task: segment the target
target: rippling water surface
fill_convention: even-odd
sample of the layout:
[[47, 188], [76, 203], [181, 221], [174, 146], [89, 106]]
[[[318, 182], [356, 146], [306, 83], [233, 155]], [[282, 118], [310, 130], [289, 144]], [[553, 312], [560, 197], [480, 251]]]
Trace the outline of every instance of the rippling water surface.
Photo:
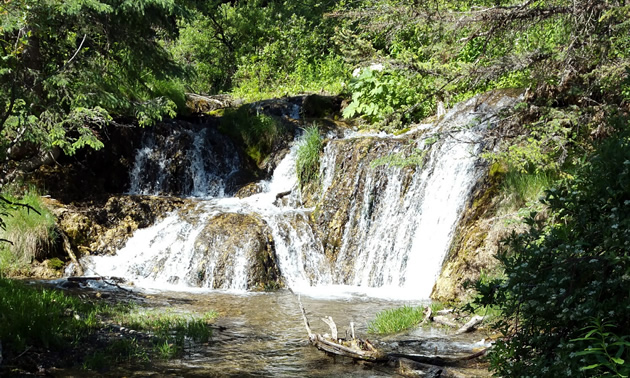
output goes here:
[[[310, 345], [300, 312], [296, 294], [287, 291], [241, 294], [212, 291], [203, 293], [164, 292], [147, 294], [146, 306], [186, 312], [204, 312], [213, 310], [219, 313], [213, 337], [210, 343], [189, 349], [183, 358], [170, 361], [156, 361], [146, 364], [113, 368], [101, 375], [108, 377], [279, 377], [386, 377], [395, 375], [395, 370], [389, 367], [364, 365], [345, 358], [329, 356]], [[359, 295], [348, 295], [329, 298], [302, 295], [301, 300], [306, 310], [313, 332], [320, 333], [330, 332], [328, 326], [319, 319], [325, 316], [332, 316], [338, 326], [340, 337], [350, 330], [349, 323], [354, 321], [357, 336], [370, 339], [379, 347], [387, 351], [397, 350], [407, 353], [454, 355], [471, 353], [480, 343], [475, 344], [481, 336], [458, 338], [448, 337], [443, 331], [428, 328], [415, 330], [410, 333], [382, 339], [367, 333], [367, 325], [379, 311], [405, 305], [419, 305], [423, 302], [390, 301]], [[72, 377], [85, 376], [85, 372], [62, 372], [57, 376]]]

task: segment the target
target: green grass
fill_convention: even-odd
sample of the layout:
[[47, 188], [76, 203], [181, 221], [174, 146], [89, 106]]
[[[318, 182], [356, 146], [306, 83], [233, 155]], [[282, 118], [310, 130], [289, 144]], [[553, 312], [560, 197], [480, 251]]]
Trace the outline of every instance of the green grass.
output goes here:
[[368, 324], [368, 332], [376, 334], [391, 334], [400, 332], [411, 328], [418, 325], [424, 318], [424, 307], [419, 307], [403, 306], [403, 307], [382, 311], [376, 314], [376, 318]]
[[314, 125], [305, 129], [300, 141], [300, 145], [297, 152], [296, 165], [296, 171], [300, 187], [303, 188], [308, 184], [316, 181], [319, 175], [319, 165], [320, 153], [323, 145], [318, 126]]
[[0, 238], [8, 240], [12, 243], [0, 242], [0, 272], [7, 274], [25, 269], [33, 259], [41, 259], [50, 251], [57, 237], [54, 215], [44, 205], [39, 194], [33, 190], [27, 190], [22, 196], [8, 190], [3, 192], [2, 196], [12, 202], [30, 206], [34, 211], [24, 206], [8, 205], [4, 209], [7, 215], [3, 217], [5, 229], [0, 231]]
[[271, 117], [266, 115], [256, 114], [253, 111], [247, 104], [236, 109], [226, 109], [223, 114], [220, 121], [219, 130], [223, 133], [233, 138], [243, 145], [248, 155], [258, 164], [262, 163], [268, 156], [271, 152], [274, 145], [285, 132], [281, 124]]
[[[102, 303], [94, 303], [66, 294], [59, 290], [26, 285], [18, 281], [0, 278], [0, 333], [5, 361], [10, 361], [26, 351], [33, 350], [40, 354], [49, 349], [68, 351], [69, 355], [77, 354], [76, 362], [82, 359], [84, 368], [98, 370], [110, 367], [114, 364], [139, 361], [148, 361], [153, 355], [157, 358], [172, 358], [182, 355], [186, 346], [208, 342], [212, 335], [212, 330], [208, 324], [218, 316], [215, 312], [207, 312], [202, 314], [182, 313], [160, 310], [146, 310], [134, 305], [109, 305]], [[98, 342], [106, 344], [95, 346], [99, 349], [94, 351], [93, 341], [96, 335], [113, 322], [151, 337], [140, 338], [127, 334], [123, 337], [115, 333], [108, 339]]]
[[0, 278], [0, 339], [3, 343], [4, 353], [18, 354], [30, 346], [39, 346], [47, 348], [62, 347], [72, 343], [87, 335], [96, 325], [96, 313], [106, 311], [105, 307], [99, 306], [84, 302], [77, 298], [66, 295], [58, 290], [44, 289], [28, 286], [16, 281]]
[[556, 179], [555, 174], [548, 172], [537, 172], [533, 173], [521, 172], [513, 170], [509, 170], [504, 177], [501, 186], [501, 191], [506, 199], [506, 203], [513, 209], [518, 209], [538, 202], [539, 198], [544, 195], [544, 191], [552, 186]]
[[189, 337], [198, 342], [207, 342], [211, 336], [211, 329], [207, 327], [208, 323], [216, 318], [217, 313], [212, 311], [200, 315], [188, 313], [178, 313], [162, 309], [150, 310], [138, 308], [128, 312], [120, 313], [115, 314], [112, 319], [117, 323], [129, 328], [139, 331], [153, 332], [157, 337], [168, 339], [172, 338], [177, 339], [185, 337]]

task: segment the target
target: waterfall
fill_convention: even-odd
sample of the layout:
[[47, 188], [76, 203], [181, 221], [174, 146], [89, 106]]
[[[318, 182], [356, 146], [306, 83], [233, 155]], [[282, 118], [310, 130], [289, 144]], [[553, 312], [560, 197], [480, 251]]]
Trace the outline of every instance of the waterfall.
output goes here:
[[164, 135], [154, 131], [149, 131], [143, 136], [141, 148], [137, 152], [133, 167], [130, 172], [130, 185], [129, 194], [156, 195], [173, 195], [203, 197], [222, 197], [226, 195], [227, 184], [231, 176], [239, 170], [241, 163], [239, 156], [234, 153], [236, 147], [229, 139], [212, 129], [204, 128], [196, 130], [192, 129], [173, 127], [167, 130], [168, 134]]
[[[207, 131], [175, 131], [167, 137], [148, 136], [138, 151], [131, 177], [131, 194], [164, 194], [180, 190], [179, 195], [193, 196], [189, 204], [174, 211], [152, 226], [138, 231], [115, 256], [93, 256], [82, 259], [88, 273], [126, 278], [137, 285], [156, 288], [249, 290], [258, 289], [271, 283], [280, 283], [299, 291], [320, 290], [329, 294], [334, 290], [358, 291], [390, 297], [428, 298], [452, 240], [454, 232], [475, 185], [484, 176], [485, 168], [479, 157], [486, 131], [497, 119], [498, 110], [513, 103], [515, 99], [506, 97], [487, 104], [474, 99], [455, 107], [435, 125], [421, 125], [401, 136], [348, 133], [346, 137], [327, 140], [320, 161], [320, 188], [315, 207], [307, 208], [302, 204], [295, 174], [296, 142], [277, 166], [271, 179], [257, 183], [262, 192], [244, 198], [230, 197], [226, 188], [228, 177], [236, 172], [240, 164], [234, 154], [221, 156]], [[173, 147], [176, 138], [186, 138], [185, 149]], [[180, 181], [186, 185], [173, 185]]]
[[[354, 171], [354, 183], [363, 182], [362, 191], [351, 197], [348, 214], [348, 220], [342, 238], [342, 243], [336, 258], [337, 266], [349, 265], [348, 274], [337, 278], [337, 283], [365, 287], [381, 287], [425, 298], [429, 296], [445, 255], [448, 250], [457, 222], [475, 184], [482, 177], [483, 169], [478, 157], [483, 128], [472, 127], [446, 134], [439, 130], [425, 139], [441, 138], [431, 145], [420, 142], [416, 149], [426, 155], [423, 166], [413, 166], [413, 170], [392, 166], [373, 167], [365, 165]], [[322, 170], [333, 170], [330, 165]], [[334, 186], [332, 192], [336, 193]]]

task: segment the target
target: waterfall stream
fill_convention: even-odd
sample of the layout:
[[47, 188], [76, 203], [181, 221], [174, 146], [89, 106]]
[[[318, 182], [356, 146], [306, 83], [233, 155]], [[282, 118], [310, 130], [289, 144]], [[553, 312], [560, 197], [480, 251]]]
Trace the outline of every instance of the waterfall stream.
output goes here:
[[[275, 268], [283, 284], [297, 291], [330, 295], [335, 292], [360, 292], [388, 298], [428, 299], [462, 213], [477, 182], [483, 177], [485, 169], [479, 157], [485, 132], [495, 121], [498, 110], [510, 104], [514, 100], [508, 97], [490, 104], [480, 104], [474, 99], [456, 106], [435, 125], [421, 125], [401, 136], [348, 133], [346, 137], [327, 140], [320, 161], [320, 186], [318, 206], [307, 208], [302, 204], [295, 173], [295, 161], [299, 143], [295, 143], [276, 168], [271, 179], [258, 183], [263, 192], [243, 198], [231, 197], [225, 186], [229, 176], [238, 170], [239, 161], [214, 153], [205, 130], [180, 132], [175, 138], [191, 138], [190, 148], [170, 152], [152, 138], [145, 138], [145, 145], [139, 150], [131, 176], [131, 194], [160, 194], [173, 192], [174, 182], [185, 181], [179, 193], [192, 198], [191, 204], [173, 212], [152, 226], [138, 231], [115, 256], [93, 256], [82, 259], [88, 274], [122, 277], [141, 287], [187, 290], [198, 288], [242, 291], [260, 288], [260, 277], [271, 277]], [[173, 178], [173, 153], [184, 154], [187, 165], [176, 169], [184, 172], [186, 179]], [[395, 163], [397, 156], [399, 160], [415, 158], [412, 165]], [[146, 171], [155, 172], [144, 178]]]

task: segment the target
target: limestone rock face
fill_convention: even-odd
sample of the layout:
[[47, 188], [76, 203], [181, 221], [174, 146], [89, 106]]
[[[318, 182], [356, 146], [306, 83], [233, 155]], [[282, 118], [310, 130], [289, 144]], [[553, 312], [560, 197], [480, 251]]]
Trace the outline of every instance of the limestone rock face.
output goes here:
[[[336, 173], [322, 195], [316, 200], [315, 209], [311, 216], [323, 245], [328, 258], [335, 261], [345, 233], [353, 235], [363, 232], [360, 228], [358, 217], [366, 216], [359, 211], [364, 203], [377, 203], [383, 194], [383, 190], [390, 178], [381, 167], [371, 167], [372, 163], [390, 152], [407, 148], [407, 141], [402, 139], [363, 138], [353, 139], [334, 140], [328, 143], [335, 143], [331, 147], [336, 149], [335, 159]], [[343, 267], [339, 266], [346, 276], [351, 275], [354, 261], [344, 261]], [[410, 167], [403, 169], [402, 175], [409, 178], [413, 175], [414, 169]], [[367, 183], [369, 175], [373, 181]], [[348, 248], [353, 250], [357, 246]]]
[[146, 227], [165, 216], [169, 212], [186, 203], [184, 199], [149, 196], [123, 196], [111, 196], [104, 204], [97, 203], [78, 205], [65, 205], [50, 199], [47, 204], [58, 218], [58, 227], [67, 237], [79, 256], [93, 254], [111, 254], [123, 246], [136, 229]]
[[282, 285], [270, 228], [261, 218], [254, 214], [222, 213], [207, 220], [207, 224], [195, 241], [196, 256], [193, 260], [195, 266], [187, 278], [192, 286], [216, 288], [232, 288], [254, 290], [274, 289]]

